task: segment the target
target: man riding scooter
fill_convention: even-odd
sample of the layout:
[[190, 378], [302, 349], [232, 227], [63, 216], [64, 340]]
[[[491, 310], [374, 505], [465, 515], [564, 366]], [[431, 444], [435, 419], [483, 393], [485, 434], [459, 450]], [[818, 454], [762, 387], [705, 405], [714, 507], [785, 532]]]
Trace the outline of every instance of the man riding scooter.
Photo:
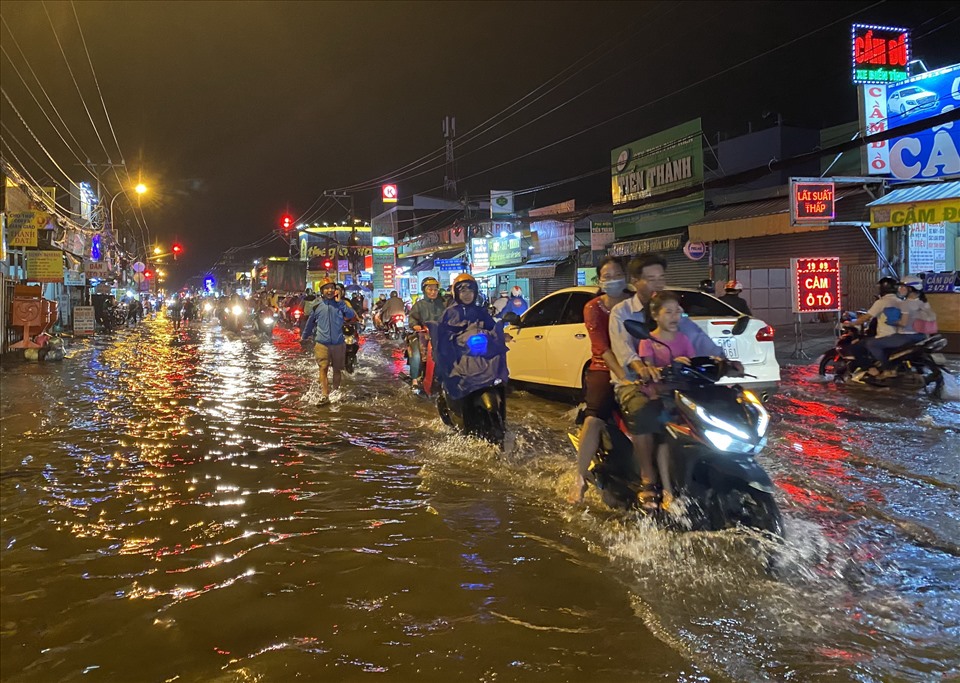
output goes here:
[[424, 370], [423, 355], [427, 349], [427, 340], [429, 335], [427, 323], [439, 321], [446, 307], [444, 302], [439, 296], [439, 281], [432, 277], [426, 277], [420, 285], [424, 294], [413, 306], [409, 314], [409, 321], [414, 333], [407, 338], [407, 352], [413, 389], [418, 391]]

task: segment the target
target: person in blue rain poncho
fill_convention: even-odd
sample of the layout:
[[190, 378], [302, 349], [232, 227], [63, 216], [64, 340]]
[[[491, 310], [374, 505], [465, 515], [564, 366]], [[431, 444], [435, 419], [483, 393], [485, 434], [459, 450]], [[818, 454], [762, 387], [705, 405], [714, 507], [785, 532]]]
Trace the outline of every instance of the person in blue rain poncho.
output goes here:
[[470, 274], [462, 274], [457, 277], [453, 285], [454, 304], [445, 310], [438, 324], [435, 339], [436, 364], [446, 393], [452, 400], [460, 400], [481, 389], [505, 384], [508, 378], [506, 355], [507, 348], [502, 323], [496, 323], [486, 308], [479, 305], [478, 286], [476, 281]]

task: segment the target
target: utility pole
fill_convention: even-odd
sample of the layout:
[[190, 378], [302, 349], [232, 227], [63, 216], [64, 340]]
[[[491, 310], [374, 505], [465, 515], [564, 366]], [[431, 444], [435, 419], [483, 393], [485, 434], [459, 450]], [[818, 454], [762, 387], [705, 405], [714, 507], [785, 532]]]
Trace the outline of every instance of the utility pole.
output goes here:
[[444, 196], [448, 199], [458, 199], [456, 179], [456, 171], [454, 155], [454, 141], [456, 133], [455, 117], [446, 116], [443, 122], [443, 133], [445, 141], [444, 190]]

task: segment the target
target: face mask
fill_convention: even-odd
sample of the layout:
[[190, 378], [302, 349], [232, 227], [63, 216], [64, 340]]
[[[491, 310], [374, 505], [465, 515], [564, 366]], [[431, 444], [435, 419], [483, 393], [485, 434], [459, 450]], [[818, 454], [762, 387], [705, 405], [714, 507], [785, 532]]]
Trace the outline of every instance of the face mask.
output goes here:
[[616, 297], [622, 295], [626, 287], [626, 279], [619, 279], [617, 280], [610, 280], [601, 283], [601, 287], [606, 294]]

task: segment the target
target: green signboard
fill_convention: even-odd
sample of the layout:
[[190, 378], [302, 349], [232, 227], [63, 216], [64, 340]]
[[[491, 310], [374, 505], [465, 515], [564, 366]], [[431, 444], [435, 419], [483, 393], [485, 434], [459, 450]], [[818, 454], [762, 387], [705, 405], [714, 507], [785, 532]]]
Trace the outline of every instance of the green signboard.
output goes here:
[[489, 240], [489, 267], [496, 268], [520, 263], [523, 257], [521, 237], [509, 236], [504, 238], [494, 238]]
[[613, 204], [618, 205], [637, 200], [649, 198], [682, 188], [703, 185], [702, 126], [699, 118], [612, 150], [611, 155], [611, 187]]

